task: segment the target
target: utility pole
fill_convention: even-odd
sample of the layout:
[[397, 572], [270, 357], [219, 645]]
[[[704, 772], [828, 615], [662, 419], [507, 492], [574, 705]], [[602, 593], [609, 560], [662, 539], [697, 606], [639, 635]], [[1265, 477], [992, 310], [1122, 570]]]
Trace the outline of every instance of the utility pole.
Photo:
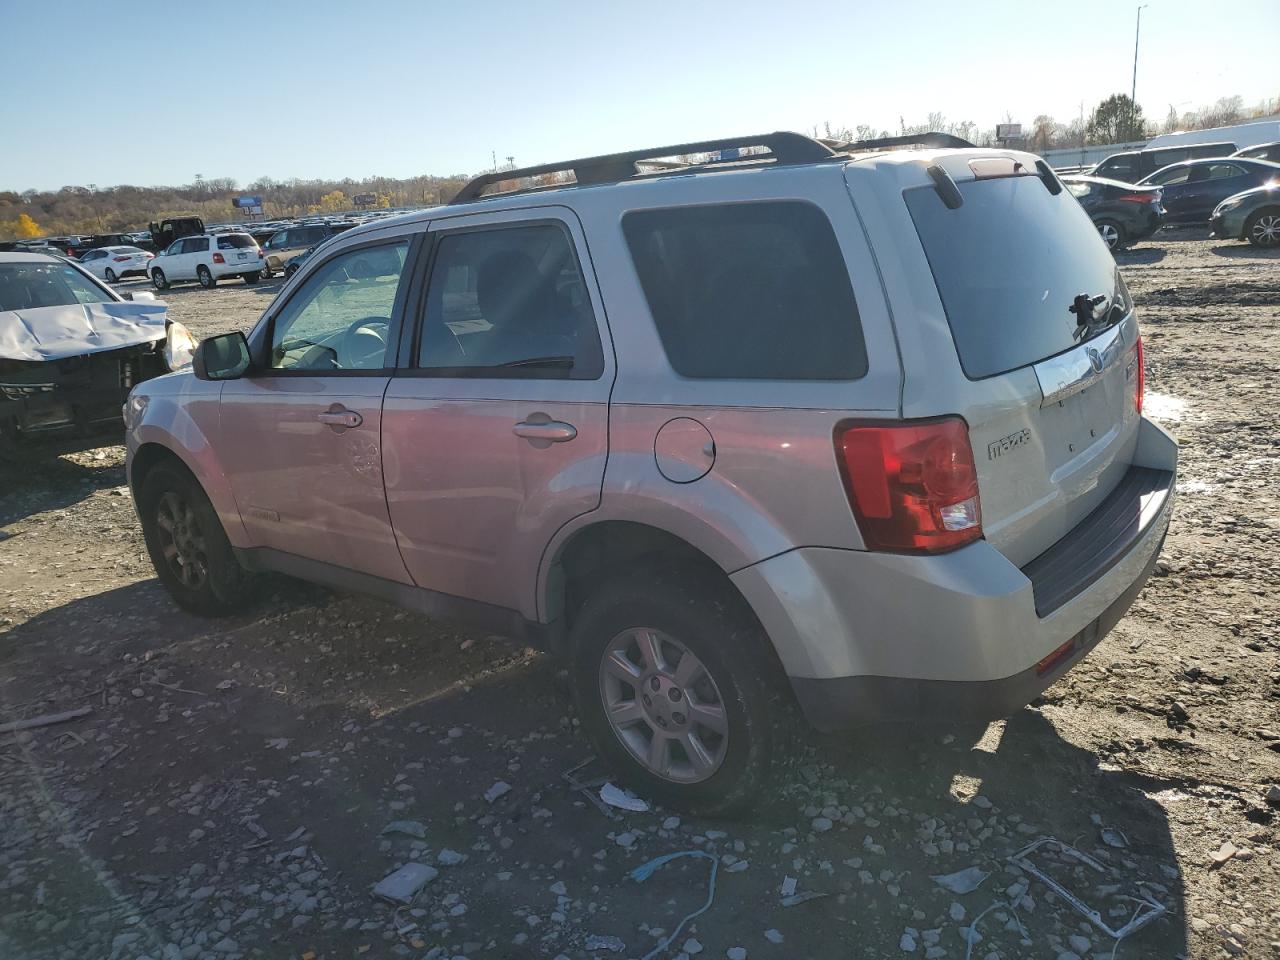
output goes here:
[[1135, 34], [1135, 45], [1131, 92], [1131, 110], [1130, 133], [1132, 134], [1136, 125], [1137, 108], [1136, 103], [1136, 79], [1141, 19], [1141, 11], [1150, 4], [1142, 4], [1137, 9], [1137, 16]]

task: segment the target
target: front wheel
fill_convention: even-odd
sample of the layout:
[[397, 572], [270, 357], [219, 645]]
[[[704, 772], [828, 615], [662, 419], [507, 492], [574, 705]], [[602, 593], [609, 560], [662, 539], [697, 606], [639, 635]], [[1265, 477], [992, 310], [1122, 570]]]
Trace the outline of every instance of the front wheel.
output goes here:
[[166, 463], [155, 467], [143, 480], [138, 500], [145, 543], [158, 577], [178, 605], [187, 611], [204, 616], [223, 616], [243, 610], [253, 600], [252, 575], [239, 565], [211, 502], [196, 479], [182, 466]]
[[105, 280], [110, 283], [116, 283], [118, 278], [113, 269], [108, 267], [105, 271]]
[[169, 283], [163, 271], [157, 268], [151, 272], [151, 279], [155, 289], [162, 291], [169, 287]]
[[197, 267], [197, 278], [201, 286], [206, 289], [211, 289], [216, 286], [217, 281], [207, 266], [201, 265]]
[[766, 637], [727, 585], [677, 571], [617, 580], [598, 589], [586, 601], [573, 626], [571, 636], [573, 691], [584, 728], [607, 763], [639, 794], [671, 807], [705, 815], [734, 815], [747, 809], [757, 800], [769, 782], [794, 762], [794, 706]]
[[1099, 219], [1095, 224], [1097, 231], [1109, 250], [1115, 252], [1123, 249], [1125, 242], [1124, 228], [1117, 222], [1109, 219]]
[[1268, 208], [1257, 212], [1251, 216], [1245, 227], [1245, 234], [1250, 243], [1256, 246], [1267, 248], [1280, 246], [1280, 208]]

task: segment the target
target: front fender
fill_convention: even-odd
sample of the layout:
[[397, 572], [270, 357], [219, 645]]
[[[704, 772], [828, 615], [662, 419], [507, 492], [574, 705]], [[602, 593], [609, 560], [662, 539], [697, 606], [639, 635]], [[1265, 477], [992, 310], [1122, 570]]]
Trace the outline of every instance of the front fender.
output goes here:
[[[127, 434], [127, 472], [130, 485], [137, 496], [134, 467], [144, 449], [157, 445], [177, 457], [194, 475], [209, 498], [232, 546], [249, 547], [252, 543], [243, 525], [230, 482], [217, 451], [220, 435], [219, 405], [222, 383], [199, 381], [187, 371], [147, 382], [135, 390], [129, 404], [142, 407], [134, 410]], [[143, 402], [135, 405], [135, 398]]]

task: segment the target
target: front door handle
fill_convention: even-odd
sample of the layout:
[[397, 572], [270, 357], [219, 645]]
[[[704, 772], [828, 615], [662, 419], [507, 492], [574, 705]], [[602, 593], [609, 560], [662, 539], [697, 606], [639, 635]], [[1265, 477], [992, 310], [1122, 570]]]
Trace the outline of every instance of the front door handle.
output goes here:
[[317, 415], [318, 421], [329, 426], [348, 428], [357, 428], [364, 422], [362, 417], [359, 413], [336, 406]]
[[531, 421], [522, 421], [515, 424], [513, 430], [516, 436], [528, 439], [555, 442], [565, 442], [573, 440], [577, 435], [577, 430], [572, 424], [551, 420], [541, 422]]

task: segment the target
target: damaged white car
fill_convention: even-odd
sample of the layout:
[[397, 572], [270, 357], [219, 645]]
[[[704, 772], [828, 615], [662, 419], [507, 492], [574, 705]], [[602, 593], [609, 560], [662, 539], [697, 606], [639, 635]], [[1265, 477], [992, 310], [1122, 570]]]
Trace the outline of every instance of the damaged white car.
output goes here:
[[[74, 263], [41, 254], [0, 252], [0, 459], [33, 443], [50, 438], [84, 440], [83, 447], [122, 441], [122, 407], [133, 385], [189, 364], [196, 343], [184, 326], [167, 318], [167, 307], [150, 293], [118, 294]], [[120, 438], [92, 437], [105, 430], [121, 432]]]

